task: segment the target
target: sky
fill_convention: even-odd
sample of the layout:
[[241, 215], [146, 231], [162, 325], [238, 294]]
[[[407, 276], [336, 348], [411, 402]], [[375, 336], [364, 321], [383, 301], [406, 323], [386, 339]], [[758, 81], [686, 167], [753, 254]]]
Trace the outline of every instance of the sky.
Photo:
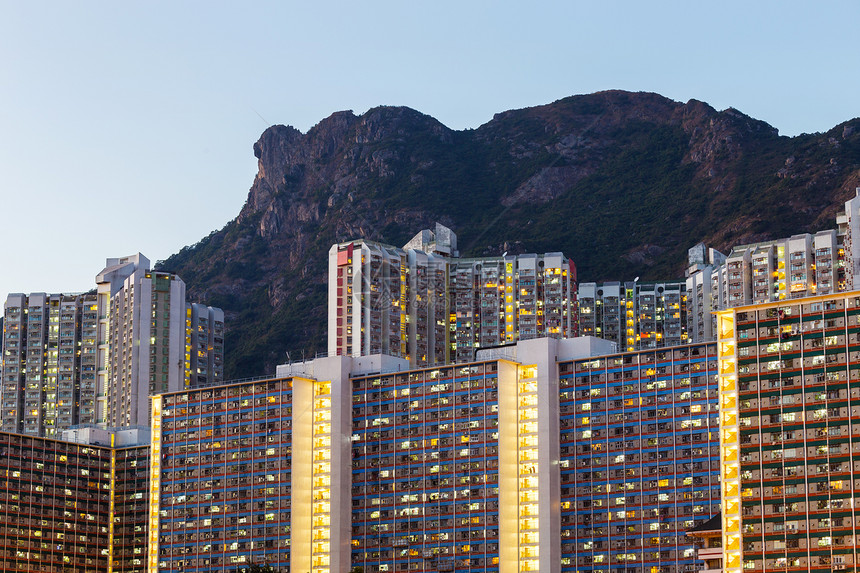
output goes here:
[[702, 100], [720, 110], [731, 107], [771, 124], [784, 135], [820, 132], [860, 115], [860, 53], [853, 28], [860, 19], [860, 2], [724, 1], [718, 3], [615, 1], [496, 1], [235, 2], [129, 1], [28, 2], [0, 0], [0, 280], [0, 298], [11, 292], [81, 292], [91, 289], [106, 259], [141, 252], [153, 261], [164, 259], [222, 227], [239, 213], [257, 170], [252, 145], [269, 124], [288, 124], [305, 131], [335, 111], [351, 109], [358, 115], [377, 105], [405, 105], [431, 115], [453, 129], [476, 128], [501, 111], [548, 103], [567, 96], [609, 89], [656, 92], [677, 101]]

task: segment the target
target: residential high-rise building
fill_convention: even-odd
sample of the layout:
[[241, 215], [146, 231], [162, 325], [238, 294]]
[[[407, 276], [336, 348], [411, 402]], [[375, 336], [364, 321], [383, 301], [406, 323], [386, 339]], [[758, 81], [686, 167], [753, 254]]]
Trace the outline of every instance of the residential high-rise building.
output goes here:
[[659, 283], [640, 282], [636, 280], [630, 282], [580, 283], [577, 299], [578, 303], [579, 334], [583, 336], [594, 336], [615, 342], [620, 349], [632, 350], [673, 346], [687, 343], [687, 296], [685, 284], [681, 281], [667, 281]]
[[150, 396], [166, 391], [185, 388], [186, 363], [185, 358], [186, 318], [185, 283], [174, 274], [149, 271], [149, 261], [141, 255], [119, 259], [109, 259], [107, 268], [97, 276], [100, 301], [107, 306], [107, 378], [105, 388], [104, 420], [111, 426], [146, 424], [150, 418]]
[[[686, 281], [688, 298], [694, 302], [697, 312], [691, 313], [688, 327], [692, 340], [713, 340], [715, 320], [712, 313], [717, 310], [739, 306], [842, 292], [849, 289], [844, 268], [847, 263], [840, 236], [834, 229], [811, 234], [800, 234], [788, 238], [734, 247], [725, 257], [711, 249], [713, 258], [710, 264], [697, 264], [691, 259]], [[704, 249], [704, 245], [699, 244], [690, 251], [699, 248]]]
[[844, 212], [837, 216], [838, 236], [842, 239], [845, 261], [844, 267], [845, 273], [846, 290], [860, 289], [860, 187], [857, 187], [855, 197], [846, 202]]
[[860, 297], [854, 292], [736, 307], [718, 312], [719, 382], [722, 498], [723, 570], [727, 573], [787, 570], [818, 572], [856, 569], [858, 562], [856, 543], [860, 518], [857, 500], [860, 495], [860, 467], [857, 463], [860, 399]]
[[0, 568], [4, 571], [43, 571], [51, 573], [106, 571], [141, 573], [146, 571], [147, 530], [145, 521], [147, 512], [149, 446], [139, 444], [148, 438], [148, 431], [134, 430], [108, 431], [91, 428], [78, 431], [77, 441], [53, 439], [0, 432], [0, 458], [3, 468], [0, 492]]
[[413, 365], [436, 365], [473, 360], [475, 349], [542, 337], [571, 337], [576, 333], [576, 267], [560, 253], [521, 255], [467, 259], [458, 258], [455, 233], [437, 223], [435, 231], [422, 231], [402, 249], [365, 240], [358, 240], [334, 245], [329, 252], [329, 271], [328, 354], [333, 355], [368, 355], [383, 353], [408, 358]]
[[530, 254], [474, 259], [455, 259], [450, 262], [448, 273], [451, 343], [451, 360], [457, 362], [474, 360], [475, 349], [514, 343], [518, 341], [545, 337], [556, 338], [574, 337], [577, 331], [576, 280], [576, 268], [572, 261], [560, 253], [548, 253], [541, 255]]
[[712, 248], [708, 248], [701, 242], [688, 250], [688, 267], [686, 273], [687, 307], [687, 327], [688, 339], [693, 342], [712, 341], [716, 339], [716, 320], [713, 312], [719, 299], [720, 273], [713, 271], [725, 262], [725, 255]]
[[186, 332], [185, 345], [186, 377], [185, 388], [194, 388], [219, 385], [223, 383], [224, 337], [224, 314], [222, 309], [207, 306], [200, 304], [192, 303], [186, 305]]
[[716, 344], [606, 354], [615, 344], [590, 337], [570, 340], [539, 339], [481, 351], [471, 363], [408, 369], [408, 360], [388, 356], [332, 357], [278, 367], [277, 378], [162, 394], [154, 399], [151, 531], [150, 570], [191, 572], [230, 569], [250, 562], [315, 573], [361, 569], [365, 571], [612, 571], [620, 568], [669, 572], [690, 571], [695, 567], [694, 546], [683, 533], [719, 511], [719, 460], [716, 401]]
[[786, 238], [734, 247], [729, 254], [725, 255], [699, 244], [690, 249], [686, 282], [690, 308], [688, 329], [691, 341], [711, 341], [716, 337], [714, 312], [733, 307], [786, 300], [851, 291], [860, 287], [857, 281], [860, 276], [860, 187], [856, 196], [845, 203], [844, 212], [837, 217], [837, 229], [825, 230], [813, 234], [805, 233]]
[[0, 428], [5, 431], [52, 436], [73, 425], [94, 423], [113, 426], [144, 424], [149, 422], [149, 395], [169, 390], [219, 384], [223, 375], [223, 313], [220, 309], [185, 303], [185, 284], [176, 274], [150, 271], [148, 259], [139, 255], [107, 260], [107, 267], [96, 277], [98, 291], [84, 294], [10, 294], [4, 306], [0, 403]]
[[712, 343], [624, 353], [560, 362], [560, 452], [562, 571], [593, 573], [616, 571], [695, 571], [695, 551], [685, 532], [720, 511], [717, 391], [717, 347]]
[[0, 427], [4, 431], [53, 436], [63, 429], [76, 424], [93, 423], [97, 421], [96, 404], [97, 395], [96, 370], [98, 313], [95, 294], [71, 295], [48, 295], [44, 293], [34, 293], [28, 296], [21, 294], [9, 294], [4, 306], [4, 324], [2, 344], [2, 405], [0, 409]]
[[104, 345], [106, 365], [104, 372], [104, 421], [113, 426], [144, 424], [150, 420], [150, 396], [163, 392], [219, 384], [223, 376], [223, 310], [186, 302], [184, 283], [176, 274], [149, 270], [149, 260], [139, 254], [134, 256], [108, 260], [106, 268], [97, 276], [99, 303], [106, 312], [102, 313], [107, 338]]

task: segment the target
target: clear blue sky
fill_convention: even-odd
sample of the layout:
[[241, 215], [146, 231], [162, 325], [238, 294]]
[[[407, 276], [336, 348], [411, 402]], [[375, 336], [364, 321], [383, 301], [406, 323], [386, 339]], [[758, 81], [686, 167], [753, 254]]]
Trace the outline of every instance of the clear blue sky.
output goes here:
[[860, 2], [673, 2], [385, 2], [28, 2], [0, 0], [0, 237], [0, 300], [9, 292], [68, 292], [89, 290], [106, 257], [142, 252], [155, 262], [221, 227], [238, 214], [257, 169], [251, 146], [268, 124], [283, 123], [305, 130], [333, 112], [350, 108], [359, 114], [376, 105], [406, 105], [433, 116], [454, 129], [477, 127], [502, 110], [542, 104], [570, 95], [609, 89], [656, 92], [679, 101], [698, 98], [721, 110], [731, 106], [771, 124], [786, 135], [826, 130], [860, 114], [860, 55], [855, 28], [860, 19]]

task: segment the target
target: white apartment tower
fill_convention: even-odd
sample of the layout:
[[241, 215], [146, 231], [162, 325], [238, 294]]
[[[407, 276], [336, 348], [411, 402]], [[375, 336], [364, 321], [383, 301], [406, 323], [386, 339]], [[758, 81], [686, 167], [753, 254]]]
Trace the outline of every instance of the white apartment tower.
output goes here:
[[97, 276], [100, 307], [106, 309], [105, 318], [105, 383], [103, 395], [103, 420], [111, 427], [146, 424], [150, 418], [149, 396], [168, 391], [185, 389], [185, 336], [186, 332], [185, 307], [185, 283], [175, 274], [150, 271], [148, 259], [139, 254], [134, 256], [108, 260], [106, 268]]

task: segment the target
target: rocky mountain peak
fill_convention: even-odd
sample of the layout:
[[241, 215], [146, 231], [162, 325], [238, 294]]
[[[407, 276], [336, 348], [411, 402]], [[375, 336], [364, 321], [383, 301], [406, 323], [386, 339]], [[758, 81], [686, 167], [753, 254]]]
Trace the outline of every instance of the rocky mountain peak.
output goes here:
[[832, 227], [836, 210], [860, 182], [860, 120], [853, 120], [826, 133], [781, 138], [773, 127], [731, 108], [719, 111], [702, 101], [675, 102], [657, 94], [614, 90], [566, 98], [546, 105], [499, 113], [475, 130], [453, 131], [429, 116], [407, 107], [380, 106], [357, 116], [351, 111], [335, 112], [304, 133], [283, 124], [267, 128], [253, 147], [259, 169], [238, 219], [167, 260], [162, 267], [180, 273], [194, 299], [224, 308], [227, 314], [228, 377], [270, 372], [286, 350], [324, 350], [327, 251], [333, 242], [362, 237], [400, 245], [437, 220], [457, 233], [463, 256], [497, 254], [514, 244], [519, 252], [562, 251], [576, 262], [581, 281], [681, 278], [687, 248], [701, 241], [724, 251], [735, 244]]

